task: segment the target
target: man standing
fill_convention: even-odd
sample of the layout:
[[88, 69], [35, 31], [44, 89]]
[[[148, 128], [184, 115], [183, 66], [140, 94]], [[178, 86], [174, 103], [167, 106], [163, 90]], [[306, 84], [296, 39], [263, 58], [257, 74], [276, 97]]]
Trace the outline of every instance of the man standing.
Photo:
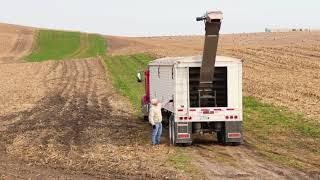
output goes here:
[[153, 129], [152, 130], [152, 144], [155, 145], [160, 144], [160, 139], [162, 132], [162, 123], [161, 104], [157, 99], [152, 99], [151, 102], [151, 106], [149, 114], [149, 121], [151, 124]]

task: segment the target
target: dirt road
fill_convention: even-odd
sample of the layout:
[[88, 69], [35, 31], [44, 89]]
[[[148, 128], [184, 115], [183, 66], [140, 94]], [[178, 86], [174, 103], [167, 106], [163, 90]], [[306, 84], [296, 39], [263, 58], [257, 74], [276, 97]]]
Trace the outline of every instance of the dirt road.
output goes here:
[[316, 179], [320, 178], [320, 173], [318, 170], [314, 169], [307, 173], [301, 171], [293, 168], [284, 167], [280, 165], [274, 163], [267, 160], [261, 156], [252, 148], [245, 143], [244, 145], [235, 147], [222, 146], [218, 145], [217, 141], [212, 141], [212, 137], [207, 136], [196, 139], [194, 145], [186, 148], [187, 153], [193, 158], [192, 163], [199, 169], [203, 170], [204, 176], [208, 179], [278, 179]]
[[[292, 112], [300, 112], [311, 118], [320, 120], [320, 90], [320, 60], [319, 62], [320, 54], [320, 32], [295, 32], [291, 33], [267, 33], [222, 35], [219, 42], [218, 54], [236, 57], [240, 58], [244, 60], [244, 94], [247, 96], [253, 96], [270, 103], [289, 108]], [[201, 54], [203, 47], [203, 38], [200, 36], [178, 36], [176, 37], [161, 37], [139, 38], [111, 37], [107, 37], [110, 53], [114, 55], [125, 54], [130, 54], [140, 52], [145, 52], [150, 53], [158, 57], [169, 56], [184, 56]]]

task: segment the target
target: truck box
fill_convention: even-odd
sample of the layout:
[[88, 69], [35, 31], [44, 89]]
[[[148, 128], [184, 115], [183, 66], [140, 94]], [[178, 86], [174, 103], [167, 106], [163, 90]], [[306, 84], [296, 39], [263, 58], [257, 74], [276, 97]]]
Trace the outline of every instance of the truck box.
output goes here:
[[242, 103], [242, 61], [231, 57], [217, 56], [215, 66], [213, 86], [211, 90], [214, 94], [214, 98], [211, 99], [204, 104], [200, 101], [201, 95], [199, 92], [200, 70], [202, 63], [202, 56], [194, 56], [192, 57], [169, 57], [155, 60], [149, 63], [149, 67], [145, 73], [146, 77], [146, 94], [143, 98], [142, 103], [142, 108], [145, 116], [148, 116], [148, 111], [150, 99], [156, 98], [161, 102], [163, 111], [164, 119], [169, 124], [169, 135], [171, 144], [186, 143], [192, 143], [192, 134], [196, 133], [217, 132], [219, 142], [224, 143], [229, 143], [240, 144], [242, 141], [242, 122], [243, 118]]

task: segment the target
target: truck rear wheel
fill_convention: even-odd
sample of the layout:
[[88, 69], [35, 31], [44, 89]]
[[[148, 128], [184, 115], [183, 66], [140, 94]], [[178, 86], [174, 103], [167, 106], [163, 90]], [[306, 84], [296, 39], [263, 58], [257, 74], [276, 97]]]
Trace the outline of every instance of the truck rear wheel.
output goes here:
[[171, 145], [175, 146], [176, 144], [176, 132], [175, 128], [174, 115], [171, 115], [169, 119], [169, 137], [170, 145]]

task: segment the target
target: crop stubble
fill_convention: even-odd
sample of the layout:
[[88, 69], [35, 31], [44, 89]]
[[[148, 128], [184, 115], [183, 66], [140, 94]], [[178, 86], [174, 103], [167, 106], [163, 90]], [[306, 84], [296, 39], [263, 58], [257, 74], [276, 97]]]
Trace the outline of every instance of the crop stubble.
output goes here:
[[[133, 177], [137, 176], [156, 177], [164, 175], [170, 177], [177, 177], [178, 175], [166, 167], [164, 158], [156, 159], [152, 157], [156, 155], [164, 157], [163, 153], [168, 151], [167, 146], [156, 149], [151, 148], [145, 140], [148, 136], [148, 125], [132, 117], [130, 106], [126, 105], [126, 101], [117, 95], [110, 86], [110, 81], [106, 81], [104, 68], [99, 59], [87, 59], [83, 60], [53, 61], [37, 64], [37, 68], [31, 70], [38, 69], [38, 74], [23, 81], [35, 81], [46, 91], [42, 94], [38, 94], [39, 99], [33, 106], [11, 114], [7, 112], [1, 116], [1, 125], [0, 138], [3, 143], [4, 151], [11, 157], [15, 157], [32, 165], [39, 165], [54, 168], [61, 168], [69, 172], [80, 172], [98, 177], [105, 177], [114, 176], [123, 177], [128, 176]], [[165, 167], [157, 169], [163, 165]]]

